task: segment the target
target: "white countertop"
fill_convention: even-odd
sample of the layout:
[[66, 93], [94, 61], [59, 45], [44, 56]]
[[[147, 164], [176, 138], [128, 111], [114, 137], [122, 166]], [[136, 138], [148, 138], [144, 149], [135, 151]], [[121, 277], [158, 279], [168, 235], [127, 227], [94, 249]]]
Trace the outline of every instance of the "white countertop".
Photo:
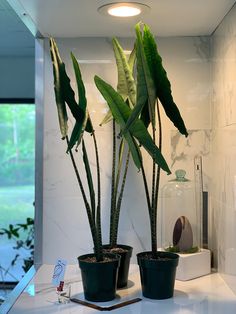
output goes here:
[[[147, 314], [158, 313], [163, 314], [167, 313], [190, 314], [194, 313], [199, 314], [203, 313], [216, 314], [229, 314], [236, 313], [236, 297], [223, 280], [218, 273], [216, 273], [185, 282], [176, 280], [175, 287], [174, 297], [166, 300], [152, 300], [143, 297], [141, 293], [138, 266], [131, 264], [128, 289], [122, 289], [117, 291], [117, 297], [115, 301], [100, 303], [96, 304], [103, 306], [108, 306], [141, 296], [142, 301], [111, 311], [115, 314], [121, 313], [126, 314]], [[23, 314], [32, 313], [43, 314], [58, 313], [62, 314], [77, 313], [89, 314], [90, 313], [100, 313], [97, 310], [71, 302], [67, 304], [59, 304], [57, 301], [56, 289], [52, 286], [51, 281], [54, 265], [42, 265], [39, 269], [24, 291], [20, 296], [8, 313], [13, 314]], [[77, 265], [69, 265], [66, 270], [65, 283], [71, 285], [71, 296], [77, 294], [83, 300], [82, 286], [79, 268]], [[0, 314], [5, 313], [0, 308]]]

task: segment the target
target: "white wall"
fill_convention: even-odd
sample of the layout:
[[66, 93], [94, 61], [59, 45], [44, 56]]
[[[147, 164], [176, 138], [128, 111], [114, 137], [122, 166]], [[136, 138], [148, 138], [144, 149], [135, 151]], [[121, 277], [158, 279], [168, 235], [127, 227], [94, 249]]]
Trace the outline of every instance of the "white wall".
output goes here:
[[213, 88], [212, 111], [212, 162], [213, 162], [211, 198], [212, 206], [212, 238], [213, 246], [218, 250], [218, 268], [232, 289], [236, 292], [236, 194], [236, 94], [236, 5], [228, 15], [227, 15], [213, 36], [212, 54], [213, 52]]
[[34, 68], [35, 61], [34, 57], [6, 57], [0, 56], [0, 98], [34, 98], [35, 73]]
[[[46, 39], [45, 51], [44, 76], [37, 75], [38, 84], [44, 84], [44, 129], [43, 198], [43, 242], [42, 263], [54, 263], [57, 257], [66, 258], [69, 263], [75, 263], [78, 255], [92, 251], [92, 243], [82, 198], [68, 157], [65, 153], [66, 145], [61, 141], [57, 119], [56, 107], [54, 99], [52, 67], [50, 59], [48, 43]], [[205, 37], [201, 38], [197, 37], [191, 38], [160, 38], [158, 42], [160, 53], [172, 84], [173, 94], [188, 128], [190, 132], [189, 138], [179, 137], [169, 121], [163, 118], [164, 132], [164, 143], [163, 152], [173, 171], [183, 166], [189, 173], [189, 177], [193, 177], [193, 157], [197, 154], [202, 154], [207, 164], [209, 152], [210, 104], [210, 84], [209, 39]], [[111, 130], [109, 125], [102, 128], [98, 126], [107, 111], [107, 106], [97, 90], [93, 82], [94, 73], [116, 86], [116, 69], [110, 39], [102, 38], [80, 38], [78, 39], [58, 39], [57, 42], [63, 59], [66, 63], [69, 75], [73, 74], [69, 54], [71, 50], [80, 61], [82, 73], [86, 88], [90, 114], [95, 127], [99, 146], [101, 165], [102, 189], [102, 215], [104, 244], [108, 241], [109, 199], [110, 188], [111, 140]], [[119, 242], [134, 246], [133, 260], [136, 261], [136, 253], [150, 248], [149, 224], [142, 180], [133, 165], [131, 163], [129, 171], [120, 222]], [[124, 49], [132, 48], [131, 39], [121, 39]], [[162, 173], [162, 185], [171, 178]], [[149, 168], [148, 172], [151, 173], [150, 159], [146, 161]], [[95, 171], [94, 160], [91, 156], [93, 172]], [[81, 160], [81, 154], [77, 153], [79, 159]], [[86, 140], [92, 141], [87, 135]], [[75, 86], [74, 79], [71, 84]]]

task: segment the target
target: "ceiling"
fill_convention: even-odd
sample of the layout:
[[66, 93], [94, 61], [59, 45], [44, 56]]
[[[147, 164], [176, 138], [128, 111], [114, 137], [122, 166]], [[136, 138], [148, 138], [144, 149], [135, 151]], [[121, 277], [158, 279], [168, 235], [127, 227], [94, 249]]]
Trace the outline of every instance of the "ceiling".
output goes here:
[[0, 57], [7, 56], [34, 56], [34, 38], [28, 29], [35, 35], [60, 37], [109, 36], [129, 37], [134, 35], [133, 25], [140, 20], [141, 20], [149, 25], [154, 33], [158, 36], [184, 36], [207, 35], [211, 35], [224, 17], [236, 2], [235, 0], [136, 0], [150, 6], [151, 9], [148, 14], [138, 17], [124, 19], [111, 17], [102, 15], [97, 12], [97, 8], [108, 3], [117, 2], [113, 0], [0, 0]]
[[[102, 15], [97, 12], [98, 7], [108, 3], [117, 2], [117, 0], [34, 0], [7, 0], [28, 24], [32, 26], [32, 22], [36, 25], [36, 29], [44, 36], [64, 37], [105, 36], [122, 36], [128, 37], [134, 35], [133, 27], [135, 23], [141, 20], [149, 25], [156, 36], [183, 36], [210, 35], [216, 28], [234, 4], [236, 0], [136, 0], [151, 7], [150, 13], [140, 17], [124, 18], [116, 18]], [[126, 2], [135, 2], [133, 0]]]

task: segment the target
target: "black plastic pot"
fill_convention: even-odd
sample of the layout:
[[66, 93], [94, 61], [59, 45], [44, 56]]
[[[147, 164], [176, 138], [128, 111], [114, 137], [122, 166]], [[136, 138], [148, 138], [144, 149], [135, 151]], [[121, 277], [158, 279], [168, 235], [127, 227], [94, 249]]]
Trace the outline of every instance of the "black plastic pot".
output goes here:
[[143, 296], [152, 299], [165, 299], [173, 297], [175, 278], [176, 272], [176, 268], [178, 264], [179, 257], [177, 254], [169, 252], [156, 252], [155, 258], [152, 258], [152, 252], [144, 252], [137, 254], [138, 263], [140, 270], [141, 283]]
[[98, 302], [103, 302], [112, 300], [115, 298], [116, 292], [118, 273], [118, 269], [120, 262], [120, 256], [116, 254], [104, 254], [105, 257], [108, 257], [112, 260], [101, 262], [96, 262], [86, 261], [87, 257], [88, 258], [94, 257], [94, 254], [87, 254], [78, 257], [79, 266], [81, 270], [82, 279], [85, 299], [89, 301]]
[[[114, 247], [114, 250], [121, 248], [125, 251], [114, 251], [110, 253], [114, 253], [120, 255], [121, 259], [120, 260], [120, 264], [118, 272], [118, 275], [117, 288], [122, 288], [127, 286], [129, 270], [130, 263], [130, 259], [132, 255], [133, 248], [132, 247], [127, 245], [117, 244], [115, 249]], [[103, 248], [107, 250], [112, 250], [111, 246], [109, 244], [107, 245], [103, 245]]]

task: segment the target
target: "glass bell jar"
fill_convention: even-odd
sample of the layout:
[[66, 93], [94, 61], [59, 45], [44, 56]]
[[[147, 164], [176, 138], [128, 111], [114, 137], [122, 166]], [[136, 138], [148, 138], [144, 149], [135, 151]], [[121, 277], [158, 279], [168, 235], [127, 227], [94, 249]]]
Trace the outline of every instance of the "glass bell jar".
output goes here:
[[168, 182], [162, 189], [162, 194], [161, 201], [162, 199], [161, 218], [161, 248], [167, 251], [179, 253], [195, 253], [199, 251], [201, 246], [201, 219], [200, 208], [197, 208], [195, 184], [185, 177], [187, 171], [180, 169], [175, 172], [176, 178]]

